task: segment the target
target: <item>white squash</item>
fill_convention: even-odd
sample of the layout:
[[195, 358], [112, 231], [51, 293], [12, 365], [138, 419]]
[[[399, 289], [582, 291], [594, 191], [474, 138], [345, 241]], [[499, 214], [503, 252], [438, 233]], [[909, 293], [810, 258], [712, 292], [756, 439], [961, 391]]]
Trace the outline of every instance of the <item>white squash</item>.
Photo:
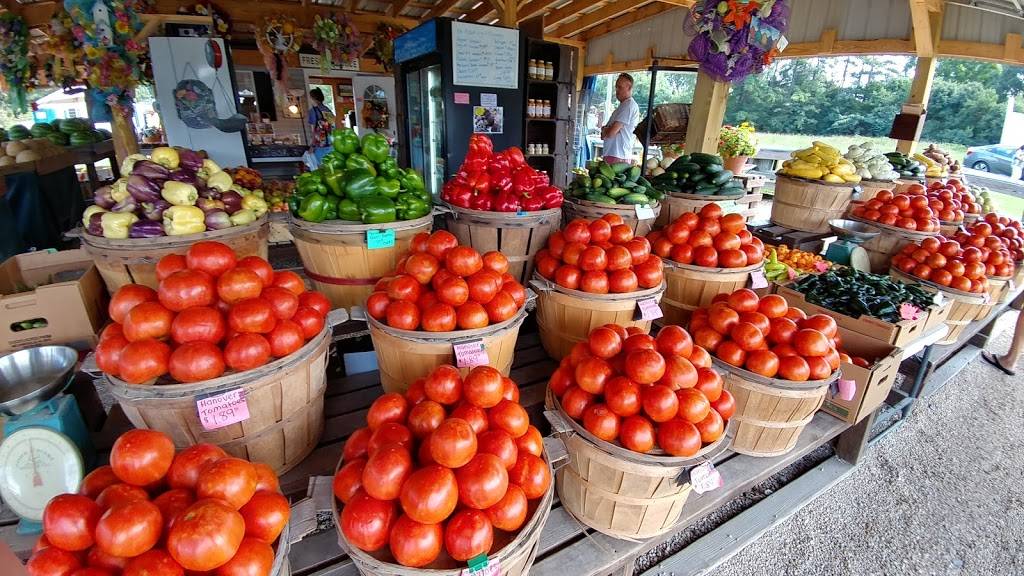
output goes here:
[[5, 155], [12, 157], [16, 157], [20, 153], [28, 149], [28, 148], [23, 142], [19, 141], [10, 141], [5, 150]]
[[14, 158], [9, 156], [3, 155], [5, 156], [0, 156], [0, 167], [14, 165], [16, 162]]
[[32, 150], [24, 150], [16, 155], [16, 162], [19, 163], [37, 161], [41, 159], [40, 155], [36, 151]]

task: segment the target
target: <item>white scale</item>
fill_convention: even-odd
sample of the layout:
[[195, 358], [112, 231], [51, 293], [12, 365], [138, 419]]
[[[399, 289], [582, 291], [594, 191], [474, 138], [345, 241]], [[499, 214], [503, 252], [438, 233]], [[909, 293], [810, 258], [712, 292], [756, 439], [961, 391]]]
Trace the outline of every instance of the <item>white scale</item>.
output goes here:
[[81, 452], [68, 436], [49, 428], [39, 427], [20, 428], [5, 439], [0, 446], [0, 493], [6, 505], [22, 519], [18, 529], [18, 533], [35, 533], [42, 520], [44, 508], [51, 499], [59, 494], [77, 492], [84, 475], [84, 465]]

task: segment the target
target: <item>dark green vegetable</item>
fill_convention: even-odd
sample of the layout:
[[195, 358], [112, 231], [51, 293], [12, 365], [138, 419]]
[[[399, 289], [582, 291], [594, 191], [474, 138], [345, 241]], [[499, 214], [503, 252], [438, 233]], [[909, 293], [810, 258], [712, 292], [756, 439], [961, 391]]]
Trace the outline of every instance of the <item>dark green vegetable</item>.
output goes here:
[[805, 276], [793, 284], [792, 288], [801, 293], [808, 302], [853, 318], [865, 315], [892, 323], [901, 322], [900, 307], [903, 303], [909, 303], [923, 310], [931, 306], [934, 300], [934, 294], [927, 292], [918, 285], [905, 284], [887, 276], [861, 272], [851, 268], [839, 267], [822, 274]]

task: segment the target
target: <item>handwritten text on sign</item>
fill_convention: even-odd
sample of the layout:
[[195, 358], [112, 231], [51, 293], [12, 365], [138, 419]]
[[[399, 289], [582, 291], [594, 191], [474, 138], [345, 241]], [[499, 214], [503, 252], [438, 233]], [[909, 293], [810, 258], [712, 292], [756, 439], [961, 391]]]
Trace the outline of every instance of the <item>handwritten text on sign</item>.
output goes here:
[[395, 246], [395, 229], [390, 229], [380, 230], [372, 229], [367, 231], [367, 249], [375, 249], [390, 248]]
[[750, 273], [750, 288], [754, 289], [758, 289], [767, 288], [769, 284], [763, 270], [755, 270]]
[[482, 339], [476, 339], [453, 344], [453, 351], [455, 355], [457, 368], [469, 368], [482, 365], [487, 365], [489, 362], [489, 358], [485, 349]]
[[656, 298], [638, 299], [637, 304], [639, 320], [647, 321], [662, 318], [663, 313]]
[[472, 558], [467, 562], [469, 566], [463, 570], [461, 576], [500, 576], [501, 572], [500, 561], [496, 558], [489, 558], [485, 555], [481, 554], [479, 556]]
[[247, 420], [250, 416], [245, 396], [245, 391], [239, 388], [196, 399], [197, 412], [201, 423], [205, 430], [212, 430]]
[[519, 72], [519, 30], [459, 22], [452, 22], [452, 61], [453, 75], [452, 84], [459, 86], [478, 86], [496, 88], [518, 89]]
[[717, 471], [711, 461], [707, 461], [693, 468], [690, 473], [690, 482], [695, 492], [702, 494], [721, 487], [724, 483], [719, 471]]

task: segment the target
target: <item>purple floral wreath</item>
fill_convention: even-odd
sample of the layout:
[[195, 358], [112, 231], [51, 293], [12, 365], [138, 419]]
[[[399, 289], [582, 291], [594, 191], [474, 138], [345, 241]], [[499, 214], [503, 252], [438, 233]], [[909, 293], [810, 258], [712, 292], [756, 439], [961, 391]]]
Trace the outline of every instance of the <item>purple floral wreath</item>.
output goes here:
[[770, 64], [778, 53], [778, 44], [788, 25], [789, 9], [784, 0], [706, 0], [694, 7], [684, 27], [694, 37], [689, 46], [689, 57], [700, 64], [700, 69], [717, 80], [729, 82], [740, 80], [751, 74], [759, 73]]

